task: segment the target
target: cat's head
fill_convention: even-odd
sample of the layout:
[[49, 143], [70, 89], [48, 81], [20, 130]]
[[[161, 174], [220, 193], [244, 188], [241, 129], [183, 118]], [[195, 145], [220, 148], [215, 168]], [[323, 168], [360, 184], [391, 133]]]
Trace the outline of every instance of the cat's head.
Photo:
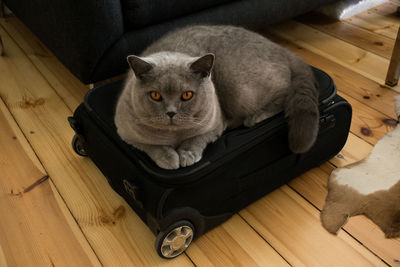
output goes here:
[[209, 120], [213, 113], [216, 98], [215, 91], [211, 78], [211, 72], [214, 61], [214, 55], [208, 54], [198, 58], [190, 57], [184, 54], [167, 52], [161, 52], [146, 57], [128, 56], [127, 60], [133, 71], [134, 75], [130, 78], [135, 80], [127, 85], [131, 85], [131, 101], [137, 118], [142, 124], [160, 129], [174, 130], [203, 127]]

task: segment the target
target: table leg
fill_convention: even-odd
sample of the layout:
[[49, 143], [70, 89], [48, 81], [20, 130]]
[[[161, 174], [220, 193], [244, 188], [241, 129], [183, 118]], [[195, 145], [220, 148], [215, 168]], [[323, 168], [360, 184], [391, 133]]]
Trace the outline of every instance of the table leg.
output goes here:
[[394, 48], [392, 54], [390, 61], [390, 63], [387, 74], [385, 83], [390, 86], [394, 86], [397, 85], [400, 73], [400, 28], [399, 28], [395, 42]]
[[4, 45], [2, 41], [1, 34], [0, 36], [0, 56], [4, 56]]
[[5, 16], [5, 6], [3, 1], [1, 0], [0, 1], [0, 18], [4, 18]]

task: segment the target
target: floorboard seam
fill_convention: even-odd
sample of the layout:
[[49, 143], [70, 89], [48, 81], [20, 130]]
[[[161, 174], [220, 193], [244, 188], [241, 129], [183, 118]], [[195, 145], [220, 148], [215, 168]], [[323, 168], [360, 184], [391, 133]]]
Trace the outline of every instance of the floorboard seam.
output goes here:
[[[302, 22], [301, 20], [295, 19], [295, 21], [304, 25], [312, 28], [324, 34], [326, 34], [334, 38], [342, 41], [346, 43], [354, 46], [360, 49], [378, 56], [388, 60], [390, 60], [390, 57], [383, 56], [372, 51], [371, 51], [359, 46], [352, 42], [347, 41], [347, 40], [340, 37], [340, 35], [336, 35], [328, 31], [324, 31], [320, 29], [312, 24]], [[350, 23], [346, 21], [337, 21], [344, 24], [348, 24], [354, 27], [356, 27], [362, 31], [370, 32], [374, 34], [377, 34], [368, 30], [357, 26]], [[386, 36], [380, 35], [379, 36], [389, 40], [394, 41], [394, 40]]]
[[240, 212], [235, 213], [254, 231], [257, 235], [261, 238], [283, 259], [289, 266], [293, 266], [280, 252], [276, 249], [255, 229], [245, 218], [240, 215]]
[[[348, 232], [342, 225], [341, 230], [345, 232], [353, 239], [363, 247], [365, 248], [371, 253], [387, 265], [390, 266], [387, 262], [378, 255], [372, 251], [372, 250], [367, 247], [354, 236]], [[299, 192], [291, 186], [289, 184], [288, 186], [299, 195], [306, 201], [314, 207], [320, 212], [321, 212], [321, 209], [319, 208], [310, 201]]]
[[[62, 195], [50, 175], [48, 178], [52, 183], [57, 192], [57, 193], [65, 204], [65, 205], [78, 227], [86, 241], [96, 257], [99, 263], [103, 266], [104, 266], [96, 252], [92, 246], [88, 239], [77, 220], [70, 209]], [[0, 99], [3, 103], [7, 109], [10, 115], [18, 127], [22, 135], [23, 135], [29, 146], [32, 150], [46, 174], [48, 175], [48, 171], [37, 153], [33, 147], [30, 141], [27, 137], [14, 116], [10, 108], [4, 100], [0, 94]]]
[[0, 27], [7, 33], [10, 38], [15, 44], [22, 52], [27, 60], [29, 60], [29, 61], [43, 78], [48, 85], [54, 92], [57, 96], [64, 104], [71, 113], [72, 115], [74, 111], [74, 109], [73, 111], [65, 100], [57, 91], [52, 85], [47, 78], [41, 71], [28, 55], [25, 51], [1, 23], [0, 22]]

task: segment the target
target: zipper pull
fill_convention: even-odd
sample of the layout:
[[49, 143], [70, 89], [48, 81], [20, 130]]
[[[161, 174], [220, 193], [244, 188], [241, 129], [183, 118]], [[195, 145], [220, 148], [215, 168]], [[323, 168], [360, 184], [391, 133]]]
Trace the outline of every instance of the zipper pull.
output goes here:
[[332, 114], [327, 114], [320, 117], [320, 122], [319, 133], [321, 133], [331, 128], [335, 127], [336, 121], [336, 119], [334, 115]]

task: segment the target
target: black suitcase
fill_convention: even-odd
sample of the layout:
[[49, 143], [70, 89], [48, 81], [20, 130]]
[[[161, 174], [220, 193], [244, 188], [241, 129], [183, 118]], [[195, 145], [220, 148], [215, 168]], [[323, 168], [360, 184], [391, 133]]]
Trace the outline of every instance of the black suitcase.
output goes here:
[[336, 88], [331, 78], [321, 70], [313, 69], [319, 85], [320, 93], [320, 131], [315, 145], [306, 154], [294, 154], [289, 150], [287, 140], [287, 124], [283, 112], [250, 128], [243, 127], [225, 132], [215, 143], [208, 145], [201, 160], [194, 165], [176, 170], [165, 170], [160, 168], [144, 153], [123, 142], [117, 134], [113, 120], [115, 104], [123, 86], [122, 81], [95, 88], [88, 92], [83, 103], [76, 109], [74, 116], [69, 118], [70, 125], [76, 133], [72, 143], [74, 150], [82, 156], [88, 155], [103, 173], [114, 190], [118, 192], [156, 235], [156, 249], [160, 256], [166, 258], [176, 257], [186, 249], [192, 240], [231, 217], [236, 212], [261, 197], [286, 183], [291, 179], [331, 158], [339, 152], [346, 142], [350, 126], [352, 111], [348, 102], [336, 94]]

